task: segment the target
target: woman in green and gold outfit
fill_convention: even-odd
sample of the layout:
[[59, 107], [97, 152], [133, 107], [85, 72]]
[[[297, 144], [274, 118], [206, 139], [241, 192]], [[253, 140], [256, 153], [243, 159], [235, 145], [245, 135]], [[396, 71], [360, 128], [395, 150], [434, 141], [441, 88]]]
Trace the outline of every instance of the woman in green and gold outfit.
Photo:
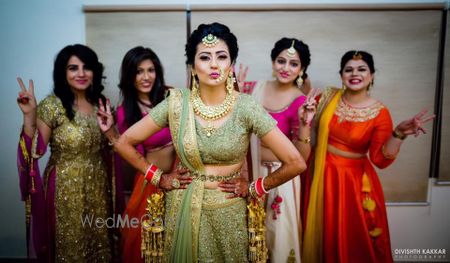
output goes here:
[[[27, 246], [29, 255], [36, 255], [38, 262], [112, 262], [113, 253], [113, 231], [104, 224], [96, 222], [103, 222], [112, 217], [114, 203], [114, 196], [119, 197], [114, 191], [116, 184], [115, 177], [108, 173], [108, 162], [112, 157], [106, 140], [99, 128], [96, 118], [99, 100], [107, 100], [102, 93], [103, 66], [94, 51], [89, 47], [79, 44], [65, 46], [58, 54], [54, 62], [53, 78], [54, 84], [53, 94], [46, 97], [38, 104], [34, 92], [33, 80], [30, 80], [28, 90], [20, 77], [18, 80], [21, 90], [18, 97], [18, 103], [24, 118], [23, 127], [19, 142], [18, 161], [22, 199], [27, 203]], [[47, 150], [48, 146], [52, 149], [42, 180], [39, 171], [38, 162]]]
[[[275, 122], [267, 112], [248, 95], [237, 92], [234, 87], [232, 68], [236, 60], [238, 49], [236, 38], [225, 25], [215, 23], [200, 25], [191, 35], [186, 46], [187, 63], [192, 71], [191, 90], [185, 89], [172, 90], [169, 97], [150, 111], [149, 115], [131, 127], [120, 138], [114, 129], [110, 129], [113, 120], [107, 111], [99, 118], [101, 127], [117, 151], [129, 162], [143, 173], [148, 182], [156, 185], [165, 191], [165, 219], [164, 262], [248, 262], [253, 250], [249, 252], [249, 244], [255, 240], [248, 236], [247, 217], [253, 218], [252, 210], [247, 216], [247, 205], [246, 196], [260, 197], [269, 190], [291, 179], [305, 169], [305, 162], [290, 141], [277, 127]], [[153, 165], [148, 163], [133, 147], [165, 126], [169, 126], [179, 161], [178, 169], [169, 174], [165, 174]], [[253, 132], [270, 148], [283, 164], [281, 168], [269, 176], [250, 184], [240, 173], [247, 153], [250, 136]], [[101, 118], [107, 123], [102, 124]]]

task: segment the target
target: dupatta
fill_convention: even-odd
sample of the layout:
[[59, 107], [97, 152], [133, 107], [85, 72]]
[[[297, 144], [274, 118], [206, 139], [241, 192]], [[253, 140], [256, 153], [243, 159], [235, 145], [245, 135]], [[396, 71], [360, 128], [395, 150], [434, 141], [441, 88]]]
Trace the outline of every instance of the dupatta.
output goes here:
[[303, 244], [302, 258], [302, 262], [307, 263], [313, 263], [322, 262], [323, 216], [323, 201], [324, 179], [324, 171], [328, 140], [329, 129], [328, 125], [333, 115], [337, 105], [344, 91], [336, 88], [328, 88], [324, 93], [321, 98], [318, 105], [318, 112], [317, 119], [319, 122], [317, 137], [317, 141], [314, 158], [314, 167], [313, 176], [310, 193], [310, 198], [307, 213], [307, 219]]
[[[203, 197], [204, 183], [199, 180], [195, 180], [184, 190], [172, 190], [173, 197], [171, 199], [172, 202], [166, 206], [168, 210], [166, 214], [170, 217], [173, 216], [175, 223], [174, 228], [168, 232], [169, 238], [166, 238], [169, 243], [170, 254], [168, 258], [169, 262], [196, 262], [198, 257], [198, 238]], [[169, 98], [169, 113], [168, 111], [169, 124], [174, 146], [181, 163], [191, 171], [205, 172], [205, 168], [202, 162], [197, 142], [195, 122], [195, 118], [190, 97], [190, 90], [186, 89], [171, 90]]]

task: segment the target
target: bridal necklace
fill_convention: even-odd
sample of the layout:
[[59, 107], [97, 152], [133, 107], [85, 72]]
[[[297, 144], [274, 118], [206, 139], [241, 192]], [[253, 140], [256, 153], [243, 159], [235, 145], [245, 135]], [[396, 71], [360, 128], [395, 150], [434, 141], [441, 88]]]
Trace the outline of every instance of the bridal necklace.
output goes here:
[[198, 89], [193, 89], [191, 97], [192, 99], [193, 111], [203, 119], [209, 122], [204, 129], [208, 138], [214, 133], [216, 129], [211, 122], [226, 116], [230, 112], [236, 100], [236, 98], [233, 94], [232, 88], [229, 87], [230, 86], [232, 87], [232, 81], [227, 83], [227, 93], [225, 98], [220, 105], [210, 106], [205, 105], [201, 99]]

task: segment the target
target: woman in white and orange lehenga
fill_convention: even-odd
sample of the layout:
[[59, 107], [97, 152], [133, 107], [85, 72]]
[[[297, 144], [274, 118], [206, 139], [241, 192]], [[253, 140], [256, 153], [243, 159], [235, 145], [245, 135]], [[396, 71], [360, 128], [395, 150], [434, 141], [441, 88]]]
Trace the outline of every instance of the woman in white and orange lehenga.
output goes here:
[[[309, 143], [302, 139], [308, 137], [310, 133], [299, 135], [299, 123], [298, 113], [307, 98], [306, 96], [312, 87], [306, 72], [310, 62], [310, 53], [308, 45], [298, 39], [285, 37], [276, 42], [271, 52], [271, 57], [274, 80], [243, 83], [240, 88], [245, 92], [251, 93], [254, 97], [277, 122], [278, 128], [292, 141], [304, 158], [309, 156]], [[267, 243], [271, 262], [300, 262], [302, 223], [300, 209], [302, 200], [301, 195], [301, 182], [300, 175], [274, 189], [269, 193], [266, 199], [266, 213]], [[253, 170], [258, 176], [263, 177], [276, 171], [281, 165], [280, 160], [263, 144], [256, 137], [252, 136], [251, 145], [253, 164]], [[241, 83], [245, 77], [247, 69], [243, 70], [241, 65], [239, 76]]]

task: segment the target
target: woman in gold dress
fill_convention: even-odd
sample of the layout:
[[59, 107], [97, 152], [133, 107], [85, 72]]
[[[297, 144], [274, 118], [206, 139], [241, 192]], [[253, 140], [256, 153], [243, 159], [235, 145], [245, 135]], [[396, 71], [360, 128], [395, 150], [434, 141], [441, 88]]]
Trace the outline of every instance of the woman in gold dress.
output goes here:
[[[99, 99], [106, 100], [101, 92], [104, 88], [102, 84], [103, 68], [94, 51], [85, 46], [77, 44], [67, 46], [60, 51], [55, 60], [53, 73], [54, 85], [54, 94], [47, 96], [37, 106], [32, 79], [27, 90], [22, 80], [17, 78], [21, 89], [18, 99], [18, 104], [24, 115], [23, 129], [21, 135], [18, 156], [20, 182], [22, 198], [27, 203], [27, 223], [32, 225], [29, 239], [33, 241], [34, 252], [28, 252], [36, 255], [40, 262], [110, 262], [112, 258], [112, 249], [111, 235], [105, 223], [112, 215], [112, 186], [114, 178], [108, 176], [106, 163], [103, 157], [108, 147], [107, 142], [101, 132], [96, 120]], [[44, 175], [44, 184], [39, 175], [38, 160], [46, 151], [50, 143], [51, 153]]]
[[[165, 190], [165, 234], [163, 262], [243, 262], [258, 260], [255, 255], [253, 228], [247, 228], [247, 218], [251, 223], [255, 215], [253, 210], [247, 215], [247, 201], [243, 198], [250, 194], [256, 198], [260, 197], [271, 189], [289, 180], [306, 168], [304, 160], [289, 139], [277, 128], [274, 120], [251, 96], [237, 92], [234, 87], [232, 69], [237, 57], [238, 49], [236, 38], [225, 25], [217, 23], [200, 25], [191, 35], [186, 46], [187, 63], [192, 72], [191, 89], [180, 89], [171, 91], [170, 96], [151, 110], [147, 116], [131, 127], [120, 138], [116, 131], [110, 128], [113, 121], [109, 112], [104, 112], [99, 120], [102, 129], [121, 156], [143, 173], [149, 182]], [[188, 170], [188, 174], [179, 175], [179, 171], [162, 175], [162, 171], [146, 161], [133, 147], [165, 126], [169, 126], [177, 155], [181, 172]], [[282, 163], [282, 167], [269, 176], [251, 183], [240, 175], [241, 167], [245, 160], [249, 144], [249, 140], [252, 133], [256, 134], [279, 159]], [[259, 260], [266, 260], [266, 252]], [[253, 208], [256, 203], [252, 202], [248, 207]]]

